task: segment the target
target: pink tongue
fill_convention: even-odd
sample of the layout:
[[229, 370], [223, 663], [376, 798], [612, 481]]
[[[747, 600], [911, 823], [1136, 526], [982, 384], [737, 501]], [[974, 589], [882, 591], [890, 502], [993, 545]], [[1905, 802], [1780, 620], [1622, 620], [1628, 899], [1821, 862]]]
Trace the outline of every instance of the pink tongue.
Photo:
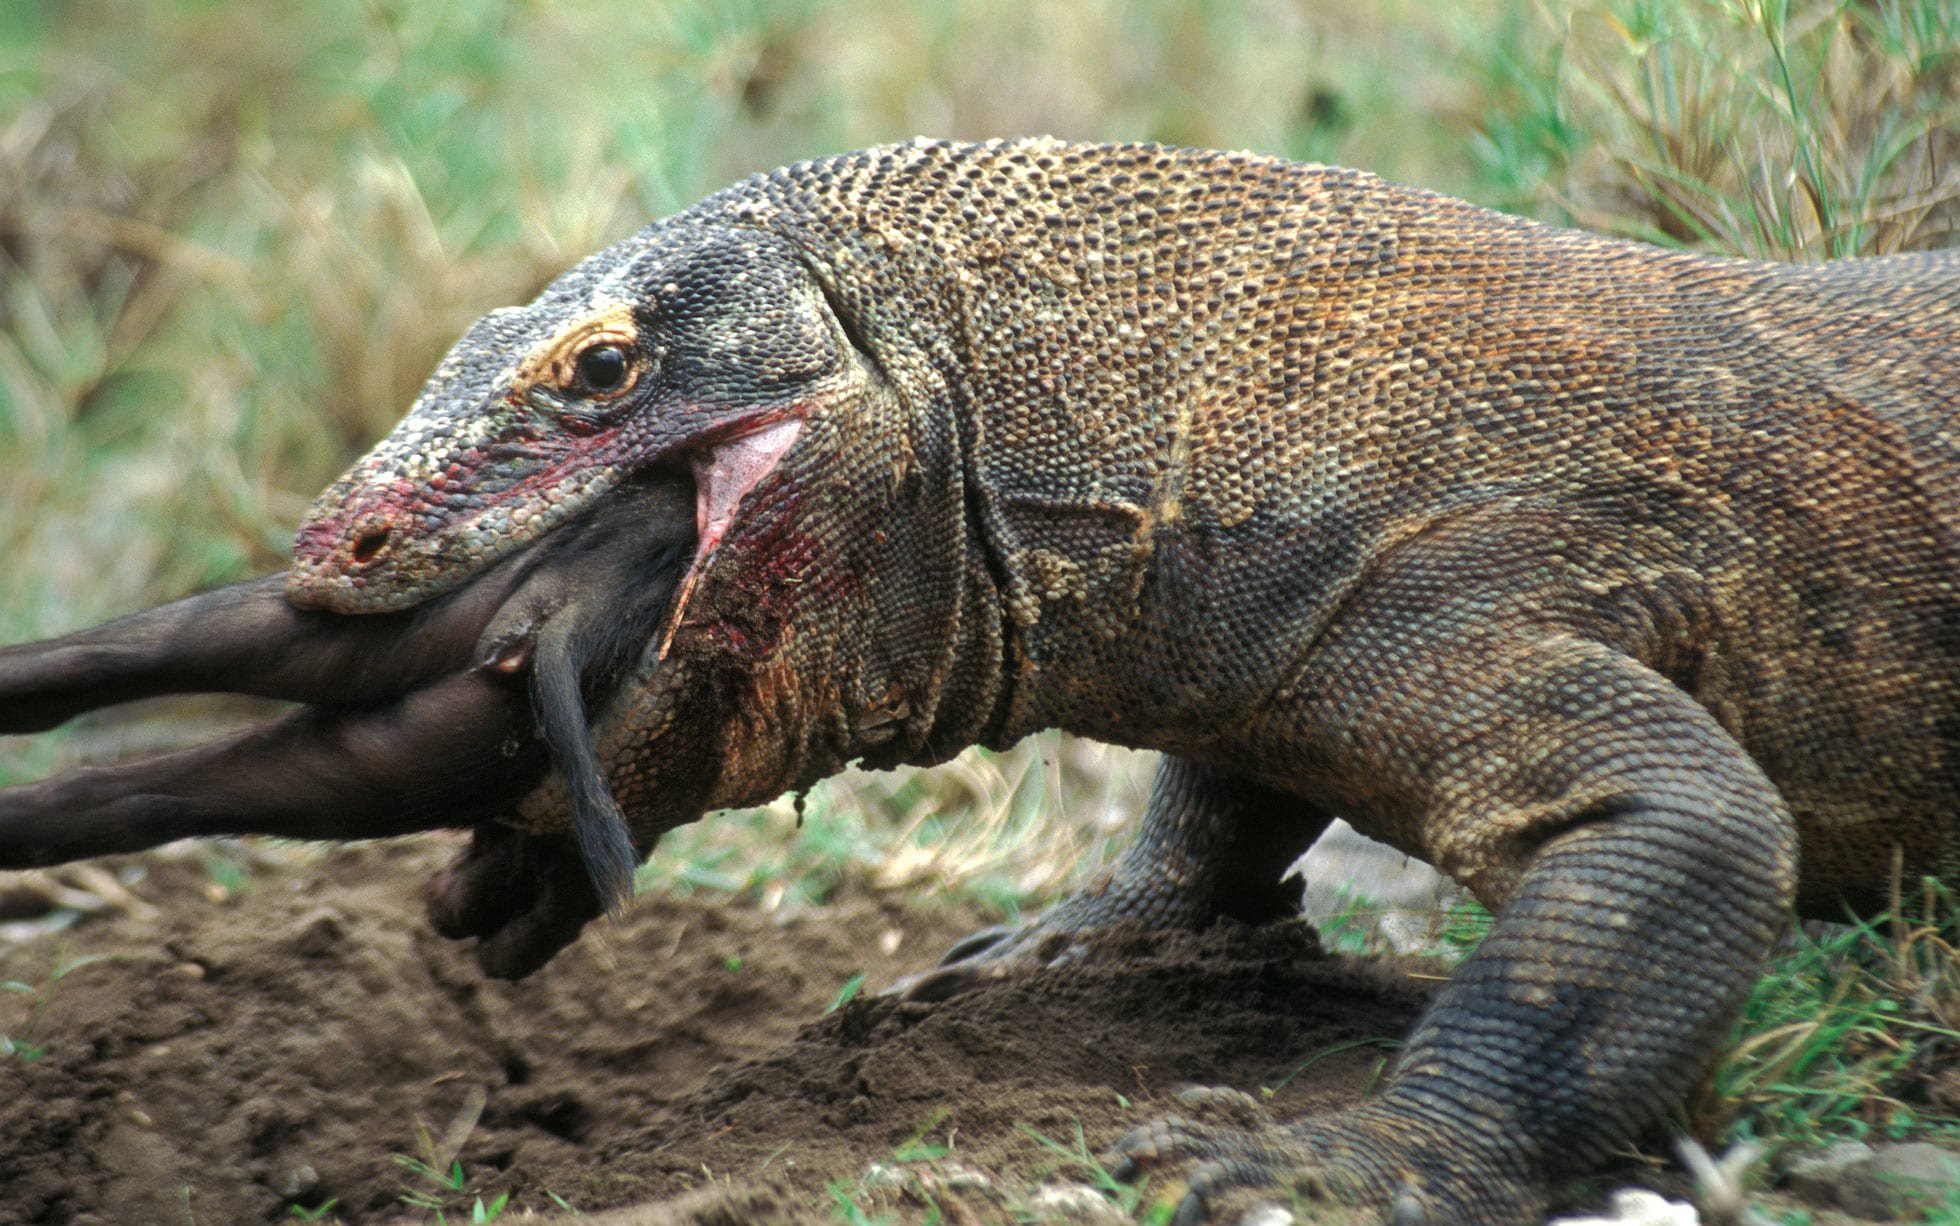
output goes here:
[[721, 445], [691, 460], [697, 488], [697, 542], [696, 565], [712, 551], [731, 523], [740, 500], [773, 468], [799, 435], [802, 421], [793, 417]]
[[697, 551], [673, 604], [656, 657], [665, 659], [704, 561], [732, 524], [739, 503], [774, 467], [800, 434], [801, 420], [791, 418], [720, 445], [691, 460], [697, 491]]

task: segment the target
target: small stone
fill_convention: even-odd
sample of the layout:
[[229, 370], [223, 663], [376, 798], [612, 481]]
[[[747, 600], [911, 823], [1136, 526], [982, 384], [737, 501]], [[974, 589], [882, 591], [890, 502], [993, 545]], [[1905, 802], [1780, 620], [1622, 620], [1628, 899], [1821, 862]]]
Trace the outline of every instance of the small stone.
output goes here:
[[1062, 1221], [1090, 1226], [1119, 1226], [1132, 1220], [1096, 1189], [1080, 1184], [1056, 1184], [1042, 1187], [1029, 1200], [1036, 1222]]
[[300, 931], [291, 944], [295, 953], [306, 957], [319, 957], [332, 952], [344, 942], [344, 930], [339, 916], [329, 909], [321, 908], [309, 913], [299, 922]]
[[1839, 1204], [1851, 1213], [1886, 1221], [1912, 1212], [1930, 1202], [1960, 1193], [1960, 1153], [1925, 1141], [1885, 1146], [1870, 1161], [1848, 1170], [1839, 1187]]
[[281, 1187], [281, 1194], [290, 1202], [299, 1202], [312, 1198], [319, 1188], [321, 1181], [318, 1172], [310, 1164], [301, 1164], [290, 1171]]
[[1634, 1188], [1622, 1188], [1612, 1194], [1610, 1214], [1595, 1216], [1577, 1216], [1555, 1219], [1551, 1226], [1699, 1226], [1700, 1218], [1693, 1206], [1683, 1202], [1669, 1200], [1650, 1190]]
[[866, 1170], [860, 1181], [861, 1185], [867, 1189], [898, 1189], [904, 1186], [905, 1176], [902, 1171], [884, 1164], [872, 1164]]
[[1820, 1153], [1808, 1155], [1790, 1163], [1784, 1181], [1791, 1192], [1803, 1199], [1822, 1206], [1838, 1205], [1841, 1185], [1848, 1172], [1873, 1160], [1876, 1152], [1863, 1141], [1849, 1140], [1834, 1143]]
[[939, 1170], [941, 1186], [952, 1192], [991, 1192], [993, 1187], [991, 1179], [983, 1173], [958, 1163], [946, 1163]]

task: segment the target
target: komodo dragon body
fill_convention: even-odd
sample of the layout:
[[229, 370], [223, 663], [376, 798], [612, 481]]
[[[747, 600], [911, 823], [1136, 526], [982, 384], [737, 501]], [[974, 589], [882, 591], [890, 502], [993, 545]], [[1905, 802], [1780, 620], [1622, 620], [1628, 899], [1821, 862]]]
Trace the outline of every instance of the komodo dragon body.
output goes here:
[[[529, 307], [492, 313], [461, 340], [404, 423], [323, 496], [299, 535], [287, 596], [299, 607], [351, 614], [417, 606], [542, 537], [637, 472], [692, 470], [696, 542], [663, 627], [596, 713], [593, 742], [638, 849], [713, 808], [763, 802], [844, 766], [927, 763], [1052, 727], [1167, 753], [1135, 845], [1096, 883], [1023, 930], [957, 948], [937, 985], [1034, 963], [1062, 937], [1120, 918], [1175, 926], [1286, 913], [1280, 875], [1335, 813], [1458, 879], [1497, 914], [1491, 934], [1434, 1000], [1381, 1094], [1349, 1112], [1287, 1124], [1248, 1117], [1146, 1126], [1119, 1145], [1127, 1169], [1197, 1159], [1181, 1221], [1227, 1216], [1276, 1188], [1316, 1190], [1409, 1220], [1504, 1222], [1535, 1217], [1551, 1175], [1590, 1164], [1662, 1119], [1705, 1070], [1792, 907], [1829, 916], [1878, 896], [1896, 872], [1960, 879], [1960, 428], [1960, 252], [1795, 267], [1708, 258], [1550, 228], [1350, 172], [1238, 154], [1032, 141], [891, 146], [803, 164], [743, 182], [579, 264]], [[572, 801], [549, 780], [497, 826], [444, 879], [435, 914], [447, 932], [483, 937], [491, 970], [521, 974], [571, 938], [604, 898], [512, 884], [555, 856]], [[496, 951], [514, 921], [525, 949]]]

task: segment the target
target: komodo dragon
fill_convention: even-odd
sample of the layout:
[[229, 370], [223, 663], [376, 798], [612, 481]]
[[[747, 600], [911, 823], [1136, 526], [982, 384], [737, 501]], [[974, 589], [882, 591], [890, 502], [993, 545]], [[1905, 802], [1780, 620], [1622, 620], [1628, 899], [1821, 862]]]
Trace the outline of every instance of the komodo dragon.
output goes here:
[[[1433, 1001], [1383, 1090], [1359, 1108], [1298, 1122], [1165, 1120], [1119, 1142], [1126, 1171], [1196, 1160], [1179, 1221], [1216, 1220], [1291, 1188], [1356, 1203], [1402, 1221], [1507, 1222], [1537, 1217], [1551, 1176], [1590, 1164], [1662, 1120], [1704, 1072], [1788, 915], [1870, 904], [1895, 872], [1960, 879], [1960, 428], [1960, 251], [1797, 267], [1708, 258], [1550, 228], [1352, 172], [1240, 154], [1028, 141], [903, 144], [814, 161], [747, 180], [578, 264], [528, 307], [494, 312], [465, 334], [403, 423], [323, 495], [299, 533], [286, 595], [299, 608], [349, 614], [405, 610], [460, 587], [648, 471], [693, 475], [693, 551], [631, 677], [594, 695], [593, 744], [638, 850], [711, 809], [762, 802], [844, 766], [928, 763], [1052, 727], [1167, 753], [1135, 843], [1103, 878], [1022, 931], [957, 947], [932, 990], [1035, 964], [1072, 934], [1120, 918], [1176, 927], [1289, 912], [1280, 875], [1334, 814], [1451, 874], [1497, 914], [1490, 935]], [[544, 773], [440, 880], [433, 914], [496, 974], [525, 974], [570, 940], [612, 897], [576, 872], [566, 787]], [[110, 818], [36, 823], [32, 786], [0, 795], [0, 864], [57, 860]]]

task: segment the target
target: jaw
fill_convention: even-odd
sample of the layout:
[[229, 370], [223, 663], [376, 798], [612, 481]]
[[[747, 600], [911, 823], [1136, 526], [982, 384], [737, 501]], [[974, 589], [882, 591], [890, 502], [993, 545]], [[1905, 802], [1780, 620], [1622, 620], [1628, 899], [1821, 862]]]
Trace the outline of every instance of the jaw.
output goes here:
[[[299, 609], [354, 615], [412, 609], [475, 580], [484, 570], [536, 546], [561, 527], [594, 511], [620, 486], [626, 470], [595, 456], [590, 464], [559, 463], [522, 481], [498, 477], [499, 492], [492, 498], [474, 492], [463, 481], [438, 474], [421, 480], [383, 476], [373, 471], [351, 473], [321, 495], [296, 535], [286, 589], [287, 599]], [[372, 459], [362, 462], [360, 469], [377, 468]]]
[[[350, 615], [411, 609], [470, 581], [484, 569], [534, 543], [604, 501], [630, 476], [686, 457], [696, 483], [697, 568], [733, 524], [741, 501], [774, 469], [798, 438], [806, 405], [737, 412], [680, 443], [635, 449], [621, 427], [577, 442], [567, 454], [535, 457], [534, 471], [524, 476], [485, 459], [479, 445], [447, 465], [422, 457], [390, 463], [373, 454], [323, 494], [296, 536], [286, 596], [296, 608]], [[485, 484], [498, 490], [493, 496], [480, 492]]]

